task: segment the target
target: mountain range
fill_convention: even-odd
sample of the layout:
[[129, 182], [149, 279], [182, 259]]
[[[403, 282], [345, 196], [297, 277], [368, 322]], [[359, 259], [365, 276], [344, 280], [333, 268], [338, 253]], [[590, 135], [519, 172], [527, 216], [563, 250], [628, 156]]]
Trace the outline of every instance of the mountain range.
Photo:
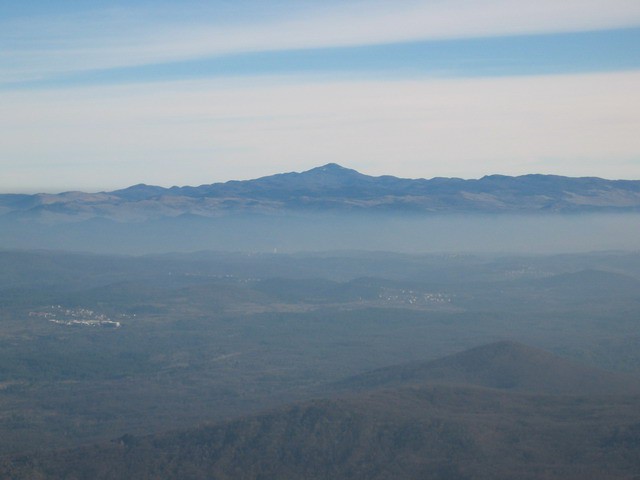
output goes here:
[[240, 213], [265, 214], [318, 212], [397, 212], [418, 214], [441, 213], [522, 213], [635, 212], [640, 211], [640, 180], [609, 180], [592, 177], [578, 178], [539, 174], [516, 176], [492, 175], [470, 180], [455, 178], [409, 179], [390, 176], [369, 176], [333, 163], [306, 171], [278, 174], [251, 180], [167, 188], [140, 184], [114, 191], [93, 193], [67, 192], [56, 194], [0, 194], [0, 218], [37, 221], [46, 223], [71, 222], [100, 218], [124, 222], [137, 222], [154, 219], [184, 216], [217, 217]]

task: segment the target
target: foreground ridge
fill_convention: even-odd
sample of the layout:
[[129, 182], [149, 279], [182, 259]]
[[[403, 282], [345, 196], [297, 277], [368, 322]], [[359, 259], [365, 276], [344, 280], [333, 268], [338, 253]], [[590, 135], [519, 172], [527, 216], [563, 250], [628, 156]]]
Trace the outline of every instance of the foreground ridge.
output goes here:
[[[368, 391], [337, 398], [310, 401], [229, 422], [170, 433], [147, 436], [124, 435], [108, 444], [65, 451], [6, 458], [0, 461], [0, 478], [94, 478], [99, 479], [134, 478], [309, 479], [382, 479], [519, 478], [532, 479], [627, 478], [640, 467], [638, 396], [560, 395], [480, 388], [472, 382], [465, 386], [451, 369], [458, 386], [417, 383], [389, 389]], [[501, 342], [480, 347], [435, 361], [431, 365], [450, 366], [477, 362], [472, 370], [501, 373], [496, 359], [514, 358], [519, 367], [538, 368], [542, 357], [547, 368], [566, 368], [561, 358], [542, 351], [511, 342]], [[525, 381], [530, 372], [525, 368], [515, 382]], [[606, 372], [601, 372], [601, 381], [606, 381]]]

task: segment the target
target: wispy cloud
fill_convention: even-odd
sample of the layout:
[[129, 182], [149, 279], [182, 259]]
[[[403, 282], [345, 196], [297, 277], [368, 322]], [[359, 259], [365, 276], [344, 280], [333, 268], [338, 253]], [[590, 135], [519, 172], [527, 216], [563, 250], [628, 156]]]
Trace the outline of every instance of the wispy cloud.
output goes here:
[[[219, 14], [216, 4], [203, 10], [188, 2], [176, 4], [174, 16], [171, 9], [123, 8], [72, 14], [4, 20], [0, 25], [0, 82], [16, 82], [72, 72], [176, 61], [242, 52], [365, 45], [426, 39], [461, 38], [589, 30], [635, 26], [640, 25], [640, 3], [636, 0], [541, 0], [535, 1], [495, 0], [447, 0], [382, 2], [378, 0], [363, 0], [337, 3], [306, 2], [303, 9], [290, 0], [290, 15], [266, 16], [263, 20], [252, 14]], [[182, 12], [191, 9], [189, 16]]]
[[393, 174], [412, 177], [452, 176], [475, 177], [492, 173], [521, 174], [534, 172], [626, 178], [640, 178], [640, 122], [639, 71], [612, 74], [442, 80], [346, 81], [317, 82], [300, 79], [255, 78], [56, 90], [0, 93], [0, 145], [2, 149], [0, 190], [80, 188], [97, 190], [141, 182], [163, 184], [197, 184], [233, 178], [250, 178], [279, 171], [299, 170], [334, 161], [374, 174]]

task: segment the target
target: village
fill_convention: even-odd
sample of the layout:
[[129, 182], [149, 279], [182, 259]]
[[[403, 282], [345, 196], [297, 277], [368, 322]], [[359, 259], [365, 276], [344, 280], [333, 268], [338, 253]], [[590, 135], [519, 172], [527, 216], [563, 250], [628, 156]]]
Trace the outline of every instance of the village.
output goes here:
[[421, 306], [439, 304], [448, 304], [452, 301], [450, 296], [446, 294], [438, 292], [420, 292], [412, 290], [402, 289], [383, 288], [379, 295], [379, 299], [387, 303], [403, 304], [410, 305]]
[[52, 305], [44, 311], [29, 311], [29, 317], [41, 318], [58, 325], [75, 326], [83, 326], [109, 328], [121, 328], [121, 321], [114, 321], [106, 315], [86, 308], [66, 308], [60, 305]]

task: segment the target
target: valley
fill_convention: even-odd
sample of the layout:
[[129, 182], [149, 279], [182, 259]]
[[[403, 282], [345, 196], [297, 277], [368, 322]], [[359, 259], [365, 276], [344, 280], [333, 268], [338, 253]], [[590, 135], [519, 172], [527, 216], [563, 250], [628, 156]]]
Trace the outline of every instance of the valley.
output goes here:
[[[414, 255], [365, 252], [335, 252], [304, 254], [201, 253], [136, 256], [115, 256], [39, 251], [0, 251], [0, 372], [1, 452], [8, 478], [32, 478], [39, 462], [61, 473], [65, 468], [45, 452], [71, 449], [68, 454], [91, 458], [92, 468], [101, 468], [100, 451], [116, 462], [104, 467], [105, 478], [115, 478], [122, 449], [111, 442], [119, 438], [135, 438], [146, 453], [134, 449], [142, 478], [168, 466], [153, 463], [156, 433], [170, 443], [176, 434], [191, 436], [192, 428], [243, 430], [237, 442], [254, 441], [243, 425], [260, 430], [264, 410], [285, 416], [268, 425], [287, 425], [288, 409], [323, 400], [320, 417], [355, 407], [363, 413], [367, 442], [371, 412], [361, 406], [375, 403], [398, 390], [398, 419], [420, 389], [433, 389], [452, 399], [478, 396], [478, 401], [510, 405], [519, 412], [551, 405], [539, 418], [541, 439], [559, 418], [568, 414], [569, 404], [586, 405], [575, 418], [575, 434], [589, 425], [579, 422], [600, 408], [610, 411], [591, 426], [604, 433], [599, 442], [635, 425], [636, 385], [640, 376], [640, 356], [637, 314], [640, 308], [640, 255], [632, 253], [538, 256], [473, 255]], [[243, 444], [222, 442], [203, 465], [267, 461], [238, 457]], [[88, 316], [120, 322], [118, 329], [51, 322], [47, 315]], [[506, 427], [481, 423], [482, 428], [445, 409], [437, 421], [469, 433]], [[442, 366], [433, 360], [487, 344], [494, 347], [489, 357], [449, 357]], [[515, 430], [496, 442], [496, 449], [514, 435], [522, 436], [525, 430]], [[366, 469], [351, 478], [379, 478]], [[238, 475], [220, 466], [220, 478]], [[409, 408], [419, 417], [429, 411], [417, 406]], [[345, 468], [353, 468], [354, 454], [347, 454]], [[42, 451], [29, 464], [14, 463]], [[300, 472], [272, 471], [277, 478]], [[511, 428], [522, 428], [515, 412]], [[191, 453], [177, 461], [192, 464]], [[555, 380], [545, 379], [544, 372], [561, 376]], [[626, 460], [619, 464], [622, 472], [631, 468]], [[397, 476], [383, 469], [380, 478]], [[531, 459], [548, 458], [538, 451]], [[592, 443], [585, 449], [598, 456]], [[402, 452], [417, 459], [424, 454]], [[581, 462], [595, 461], [587, 453]], [[302, 459], [317, 456], [304, 451]]]

